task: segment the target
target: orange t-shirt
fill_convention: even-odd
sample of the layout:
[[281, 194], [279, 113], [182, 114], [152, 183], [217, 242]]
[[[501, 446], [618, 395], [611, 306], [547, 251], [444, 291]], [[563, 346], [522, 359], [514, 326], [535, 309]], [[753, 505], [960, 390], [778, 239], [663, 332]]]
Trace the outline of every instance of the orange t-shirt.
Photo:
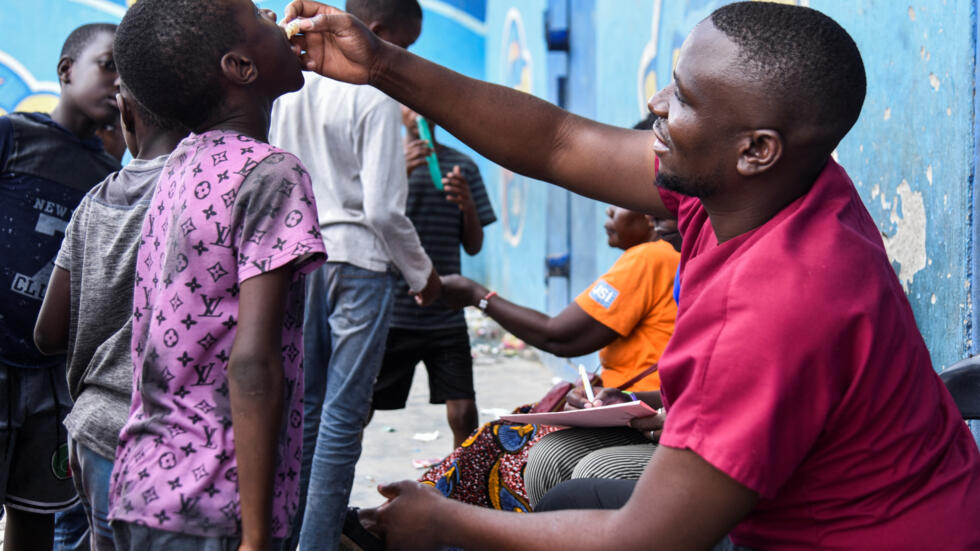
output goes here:
[[[624, 252], [610, 269], [574, 300], [589, 315], [621, 336], [602, 349], [599, 354], [602, 365], [601, 375], [604, 387], [614, 387], [624, 383], [658, 361], [673, 332], [677, 307], [672, 295], [673, 283], [680, 256], [668, 242], [662, 240], [634, 246]], [[659, 374], [654, 372], [630, 387], [633, 391], [656, 390], [660, 388]]]

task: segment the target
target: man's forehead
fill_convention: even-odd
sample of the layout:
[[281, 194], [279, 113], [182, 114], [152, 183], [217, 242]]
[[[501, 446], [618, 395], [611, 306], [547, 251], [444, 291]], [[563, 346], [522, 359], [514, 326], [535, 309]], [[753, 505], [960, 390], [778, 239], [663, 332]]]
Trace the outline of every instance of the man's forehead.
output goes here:
[[738, 46], [714, 26], [708, 18], [696, 25], [687, 37], [681, 47], [674, 70], [675, 77], [686, 85], [694, 85], [695, 81], [705, 84], [716, 80], [729, 81], [737, 77], [736, 63]]

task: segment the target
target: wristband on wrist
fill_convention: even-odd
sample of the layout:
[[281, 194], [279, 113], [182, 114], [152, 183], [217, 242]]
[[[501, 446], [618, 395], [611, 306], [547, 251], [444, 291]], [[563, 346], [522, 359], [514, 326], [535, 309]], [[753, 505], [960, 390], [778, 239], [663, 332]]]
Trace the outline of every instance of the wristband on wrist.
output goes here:
[[621, 391], [624, 395], [625, 394], [631, 398], [631, 401], [639, 401], [639, 399], [635, 393], [629, 391], [623, 390]]
[[477, 306], [480, 310], [485, 311], [488, 305], [489, 299], [497, 295], [496, 291], [490, 291], [482, 298], [480, 300]]

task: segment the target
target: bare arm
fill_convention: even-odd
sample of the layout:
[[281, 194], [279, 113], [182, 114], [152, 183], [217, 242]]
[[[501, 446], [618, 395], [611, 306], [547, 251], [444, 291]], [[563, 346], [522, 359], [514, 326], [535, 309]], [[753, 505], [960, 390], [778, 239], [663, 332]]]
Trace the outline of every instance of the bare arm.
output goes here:
[[[507, 330], [534, 347], [562, 357], [578, 356], [594, 352], [614, 341], [619, 335], [587, 314], [574, 302], [553, 318], [540, 312], [513, 303], [496, 295], [488, 301], [485, 312]], [[476, 306], [488, 292], [486, 288], [462, 276], [452, 275], [442, 277], [442, 289], [445, 300], [453, 307]]]
[[468, 255], [477, 255], [482, 248], [483, 238], [483, 229], [479, 219], [477, 208], [472, 196], [468, 181], [462, 173], [460, 166], [455, 165], [452, 171], [442, 179], [447, 200], [457, 205], [462, 213], [462, 225], [461, 240], [463, 248]]
[[67, 348], [70, 322], [70, 303], [71, 299], [70, 280], [70, 272], [60, 267], [56, 266], [51, 275], [45, 295], [34, 330], [34, 340], [38, 350], [47, 355], [52, 355], [65, 352]]
[[241, 284], [237, 332], [229, 360], [228, 375], [241, 504], [243, 549], [266, 549], [270, 539], [269, 526], [272, 514], [273, 482], [284, 398], [281, 347], [282, 322], [285, 309], [288, 285], [292, 275], [291, 266], [282, 268], [247, 279]]
[[434, 489], [407, 481], [382, 488], [382, 494], [395, 499], [377, 510], [377, 521], [391, 549], [431, 549], [449, 545], [464, 546], [467, 550], [522, 551], [561, 549], [565, 551], [584, 551], [597, 549], [597, 542], [615, 542], [616, 548], [667, 551], [700, 551], [709, 549], [726, 535], [755, 505], [758, 495], [716, 469], [693, 452], [661, 446], [656, 452], [637, 485], [629, 502], [620, 510], [577, 510], [520, 515], [477, 507], [444, 498]]
[[438, 124], [489, 159], [514, 171], [559, 185], [579, 194], [635, 210], [670, 217], [653, 185], [655, 173], [652, 133], [621, 129], [581, 118], [533, 96], [509, 88], [472, 79], [430, 62], [379, 39], [353, 17], [312, 0], [296, 0], [286, 7], [285, 20], [301, 17], [315, 17], [300, 24], [303, 35], [293, 39], [296, 51], [303, 50], [302, 58], [307, 68], [329, 77], [349, 82], [370, 84]]

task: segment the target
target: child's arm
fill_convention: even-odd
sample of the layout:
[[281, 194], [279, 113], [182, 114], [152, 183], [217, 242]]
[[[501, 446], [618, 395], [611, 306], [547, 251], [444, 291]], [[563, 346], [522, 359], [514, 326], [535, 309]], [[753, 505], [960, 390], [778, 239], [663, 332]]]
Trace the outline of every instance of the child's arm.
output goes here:
[[289, 283], [293, 275], [293, 265], [287, 266], [249, 278], [241, 283], [237, 332], [230, 356], [228, 374], [241, 506], [242, 530], [241, 550], [266, 549], [271, 538], [270, 529], [274, 477], [284, 401], [281, 337]]
[[463, 215], [462, 236], [461, 240], [463, 248], [468, 255], [475, 255], [481, 251], [483, 239], [483, 231], [475, 203], [467, 179], [463, 174], [459, 165], [455, 165], [452, 172], [449, 173], [442, 179], [447, 200], [457, 205]]
[[71, 291], [70, 286], [70, 271], [56, 266], [51, 275], [45, 295], [34, 330], [34, 343], [43, 354], [52, 355], [62, 353], [67, 350], [70, 320]]

